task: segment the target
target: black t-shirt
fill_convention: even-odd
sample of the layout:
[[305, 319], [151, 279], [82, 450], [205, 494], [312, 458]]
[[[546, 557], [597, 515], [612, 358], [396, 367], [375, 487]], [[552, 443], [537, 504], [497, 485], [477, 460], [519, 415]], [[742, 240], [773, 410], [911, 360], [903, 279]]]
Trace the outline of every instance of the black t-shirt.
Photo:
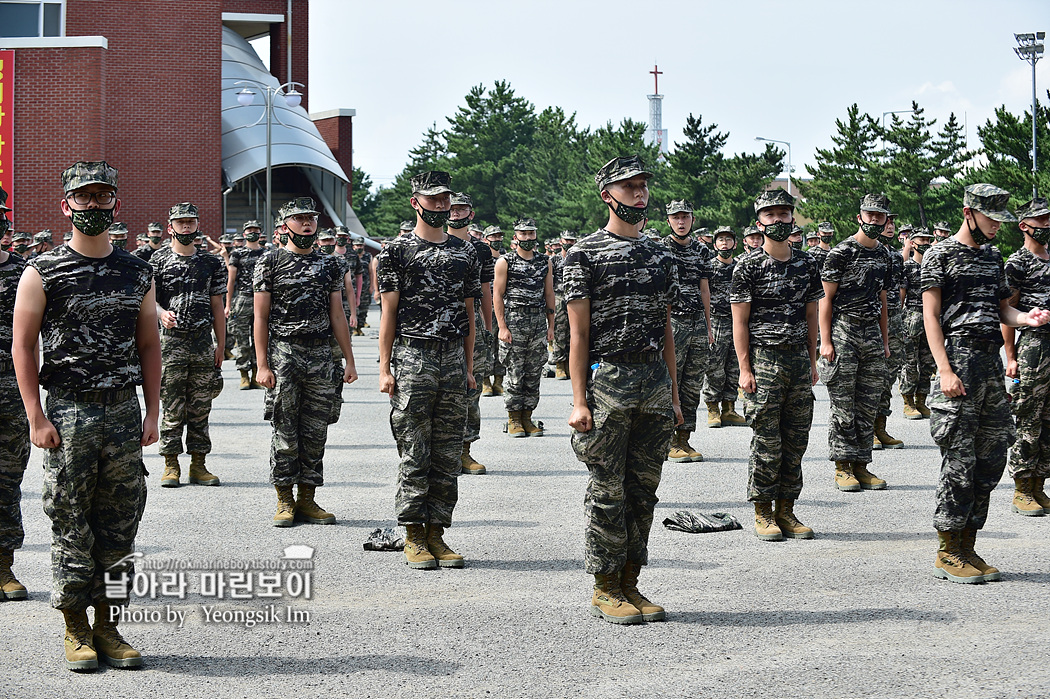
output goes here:
[[237, 269], [237, 275], [234, 284], [234, 296], [251, 296], [253, 292], [254, 272], [256, 264], [266, 251], [262, 248], [255, 250], [246, 247], [234, 249], [230, 255], [229, 266]]
[[12, 361], [11, 349], [13, 336], [13, 314], [17, 288], [27, 261], [16, 253], [9, 253], [6, 261], [0, 265], [0, 361]]
[[544, 254], [535, 253], [531, 260], [526, 260], [514, 251], [503, 257], [507, 264], [507, 282], [503, 300], [508, 309], [524, 308], [544, 308], [546, 304], [545, 299], [545, 283], [548, 271], [548, 259]]
[[254, 272], [254, 291], [270, 293], [269, 331], [271, 336], [282, 339], [293, 338], [312, 340], [330, 337], [332, 333], [330, 317], [330, 294], [344, 289], [340, 266], [331, 256], [315, 251], [305, 254], [298, 254], [283, 248], [276, 248], [266, 253], [257, 261]]
[[156, 252], [163, 248], [155, 249], [148, 244], [144, 244], [137, 247], [131, 254], [147, 262], [151, 260], [152, 255]]
[[115, 249], [105, 258], [87, 258], [65, 245], [32, 260], [29, 264], [39, 272], [47, 300], [42, 322], [43, 362], [39, 376], [40, 383], [46, 390], [53, 387], [76, 392], [125, 388], [142, 383], [141, 365], [136, 340], [136, 331], [140, 307], [152, 283], [152, 269], [149, 264], [123, 250]]
[[892, 265], [886, 248], [877, 244], [872, 249], [864, 246], [849, 236], [829, 252], [820, 273], [822, 281], [839, 284], [832, 302], [834, 315], [843, 314], [855, 319], [878, 320], [882, 309], [881, 292], [892, 287]]
[[803, 251], [793, 250], [791, 259], [785, 262], [775, 259], [761, 248], [740, 258], [733, 273], [731, 303], [750, 303], [749, 329], [751, 346], [769, 346], [808, 343], [808, 325], [806, 317], [806, 304], [819, 300], [824, 294], [814, 259]]
[[736, 258], [728, 263], [723, 263], [716, 258], [711, 261], [711, 275], [709, 279], [712, 316], [725, 318], [731, 316], [731, 303], [730, 299], [733, 274], [737, 263]]
[[227, 273], [222, 259], [214, 255], [204, 254], [198, 251], [188, 256], [181, 255], [169, 247], [157, 251], [151, 258], [150, 263], [154, 271], [157, 302], [160, 307], [175, 314], [177, 331], [202, 331], [211, 327], [213, 322], [211, 296], [225, 296], [227, 289]]
[[480, 269], [480, 284], [492, 283], [494, 279], [495, 258], [491, 255], [491, 249], [486, 242], [470, 239], [470, 243], [473, 245], [479, 261]]
[[670, 236], [664, 240], [664, 244], [674, 257], [677, 265], [679, 292], [673, 303], [672, 312], [676, 314], [696, 314], [704, 312], [701, 294], [701, 280], [710, 278], [711, 272], [710, 256], [712, 251], [703, 244], [694, 240], [687, 246], [680, 245], [672, 240]]
[[921, 312], [923, 307], [921, 281], [922, 271], [921, 264], [911, 259], [904, 262], [904, 276], [905, 302], [904, 306], [906, 310]]
[[377, 279], [380, 293], [399, 292], [396, 333], [400, 337], [428, 340], [450, 341], [466, 337], [470, 331], [464, 299], [480, 299], [480, 265], [474, 246], [454, 236], [448, 236], [442, 243], [432, 243], [412, 234], [393, 239], [378, 256]]
[[983, 245], [975, 249], [952, 238], [948, 238], [933, 246], [924, 256], [922, 266], [922, 290], [941, 288], [941, 326], [945, 337], [968, 337], [1002, 343], [1000, 326], [999, 301], [1011, 297], [1011, 292], [1006, 281], [1001, 253], [993, 245]]
[[667, 308], [679, 295], [676, 264], [667, 247], [644, 236], [634, 238], [617, 236], [603, 228], [581, 239], [573, 246], [565, 259], [563, 270], [563, 293], [566, 304], [581, 299], [590, 299], [590, 358], [592, 362], [600, 358], [645, 351], [663, 351]]

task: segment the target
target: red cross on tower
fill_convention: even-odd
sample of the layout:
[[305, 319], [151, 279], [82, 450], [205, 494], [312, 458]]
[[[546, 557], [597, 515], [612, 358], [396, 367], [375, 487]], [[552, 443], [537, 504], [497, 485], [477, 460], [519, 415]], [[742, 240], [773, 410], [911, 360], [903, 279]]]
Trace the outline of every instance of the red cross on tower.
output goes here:
[[654, 94], [659, 94], [658, 85], [658, 76], [664, 72], [658, 70], [658, 66], [654, 63], [654, 70], [649, 72], [654, 75]]

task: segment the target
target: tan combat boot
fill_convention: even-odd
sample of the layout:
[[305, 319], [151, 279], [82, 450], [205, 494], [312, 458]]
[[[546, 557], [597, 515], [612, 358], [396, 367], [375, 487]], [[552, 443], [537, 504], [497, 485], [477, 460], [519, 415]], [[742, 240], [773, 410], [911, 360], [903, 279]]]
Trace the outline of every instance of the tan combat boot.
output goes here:
[[142, 665], [142, 654], [125, 641], [117, 629], [117, 620], [119, 616], [120, 607], [104, 602], [100, 602], [95, 605], [94, 623], [92, 632], [93, 644], [98, 656], [107, 664], [116, 668], [136, 668]]
[[536, 437], [543, 436], [544, 430], [541, 421], [538, 425], [531, 420], [533, 410], [520, 411], [520, 417], [522, 426], [527, 436], [532, 437]]
[[503, 385], [504, 375], [494, 376], [492, 383], [492, 395], [497, 396], [503, 395]]
[[708, 412], [707, 423], [708, 428], [718, 428], [722, 427], [721, 415], [721, 411], [717, 402], [707, 402], [707, 408]]
[[1042, 506], [1033, 498], [1031, 478], [1015, 478], [1015, 492], [1011, 507], [1013, 511], [1025, 516], [1043, 516], [1045, 512]]
[[627, 600], [622, 591], [620, 573], [607, 575], [603, 574], [595, 574], [595, 581], [590, 610], [592, 615], [617, 624], [634, 624], [643, 623], [644, 619], [641, 611]]
[[528, 436], [521, 421], [521, 411], [508, 411], [507, 432], [509, 436], [517, 438], [523, 438]]
[[486, 473], [486, 467], [474, 459], [470, 452], [470, 442], [464, 442], [461, 458], [461, 473], [467, 475], [482, 475]]
[[873, 441], [872, 450], [882, 450], [884, 448], [877, 435], [873, 435]]
[[722, 401], [721, 405], [722, 409], [720, 415], [720, 421], [723, 426], [746, 426], [746, 420], [735, 411], [735, 403], [732, 401]]
[[258, 368], [256, 367], [251, 368], [250, 387], [252, 389], [264, 389], [265, 387], [260, 384], [257, 380]]
[[855, 477], [853, 463], [848, 461], [835, 461], [835, 474], [834, 481], [837, 489], [846, 492], [855, 492], [863, 490], [859, 480]]
[[996, 568], [988, 564], [978, 555], [974, 549], [977, 532], [975, 529], [964, 529], [960, 535], [960, 539], [959, 546], [961, 554], [967, 558], [971, 565], [980, 571], [985, 582], [1001, 581], [1001, 572]]
[[2, 549], [0, 552], [0, 593], [0, 597], [9, 600], [22, 600], [27, 599], [27, 590], [17, 579], [12, 571], [13, 559], [13, 550], [9, 549]]
[[887, 433], [886, 429], [887, 419], [885, 415], [881, 415], [876, 418], [874, 426], [875, 432], [875, 437], [882, 445], [885, 449], [894, 449], [901, 448], [904, 444], [902, 440], [898, 440]]
[[239, 389], [242, 390], [250, 390], [252, 382], [247, 369], [239, 369], [240, 378]]
[[482, 388], [481, 395], [487, 397], [492, 396], [493, 392], [492, 385], [489, 377], [486, 376], [483, 380], [482, 384]]
[[98, 666], [98, 656], [92, 644], [92, 631], [88, 622], [86, 610], [62, 609], [62, 613], [65, 621], [65, 631], [64, 644], [67, 669], [78, 672], [95, 670]]
[[292, 485], [275, 485], [278, 499], [278, 505], [273, 520], [273, 527], [288, 527], [293, 526], [295, 502]]
[[676, 463], [686, 463], [691, 461], [691, 457], [683, 446], [683, 433], [676, 430], [672, 439], [668, 455], [667, 460]]
[[1045, 477], [1036, 477], [1031, 480], [1032, 487], [1031, 493], [1034, 500], [1043, 508], [1046, 513], [1050, 513], [1050, 497], [1047, 496], [1044, 490], [1045, 486]]
[[406, 531], [404, 550], [407, 566], [414, 569], [435, 569], [439, 566], [437, 561], [427, 548], [425, 526], [420, 524], [405, 525]]
[[959, 583], [969, 584], [984, 583], [984, 577], [980, 570], [973, 566], [962, 553], [960, 549], [960, 532], [944, 532], [938, 531], [939, 547], [936, 557], [934, 575], [936, 577]]
[[794, 501], [781, 499], [776, 500], [776, 508], [774, 512], [774, 520], [776, 524], [780, 529], [784, 537], [788, 538], [805, 539], [814, 539], [814, 533], [812, 529], [806, 526], [798, 520], [793, 511]]
[[680, 430], [676, 430], [680, 438], [680, 448], [688, 454], [690, 463], [691, 462], [697, 463], [705, 461], [702, 453], [692, 447], [689, 443], [691, 432]]
[[165, 464], [165, 468], [161, 478], [161, 487], [179, 487], [181, 472], [177, 454], [164, 454]]
[[558, 380], [566, 380], [570, 379], [567, 362], [557, 362], [555, 366], [555, 378]]
[[640, 611], [645, 622], [662, 621], [666, 619], [665, 609], [661, 606], [653, 603], [644, 596], [638, 589], [638, 582], [642, 566], [628, 560], [621, 574], [621, 590], [624, 596], [630, 604]]
[[917, 394], [915, 396], [915, 407], [922, 416], [924, 418], [929, 418], [931, 414], [929, 409], [926, 405], [927, 394]]
[[755, 534], [760, 540], [773, 541], [783, 541], [784, 535], [776, 522], [772, 502], [754, 502], [755, 516]]
[[911, 394], [902, 394], [904, 404], [903, 411], [903, 415], [906, 419], [913, 420], [923, 419], [923, 415], [919, 411], [915, 405], [915, 397]]
[[294, 515], [296, 519], [316, 524], [335, 524], [336, 520], [335, 515], [326, 511], [317, 504], [314, 499], [317, 486], [299, 483], [298, 488], [298, 495], [294, 505]]
[[208, 471], [205, 465], [206, 455], [202, 453], [190, 453], [191, 459], [189, 478], [188, 482], [208, 486], [216, 486], [220, 485], [220, 481], [218, 477]]
[[876, 476], [868, 470], [867, 464], [858, 462], [851, 462], [853, 467], [853, 474], [855, 478], [859, 483], [862, 489], [869, 490], [882, 490], [887, 488], [887, 481]]
[[458, 568], [464, 568], [464, 557], [452, 550], [443, 540], [444, 527], [436, 524], [430, 524], [426, 526], [426, 548], [436, 560], [439, 567]]

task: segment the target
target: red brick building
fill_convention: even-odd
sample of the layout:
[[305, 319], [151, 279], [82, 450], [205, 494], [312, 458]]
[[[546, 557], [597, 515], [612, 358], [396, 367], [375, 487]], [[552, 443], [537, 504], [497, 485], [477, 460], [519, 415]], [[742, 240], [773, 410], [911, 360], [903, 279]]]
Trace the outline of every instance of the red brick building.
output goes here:
[[[235, 79], [251, 77], [278, 85], [290, 79], [305, 85], [300, 109], [273, 110], [281, 122], [273, 122], [273, 210], [283, 203], [281, 196], [307, 194], [327, 200], [325, 224], [357, 222], [346, 202], [351, 169], [351, 109], [319, 115], [319, 133], [306, 111], [309, 99], [308, 60], [309, 0], [197, 0], [188, 3], [165, 0], [71, 0], [0, 2], [0, 49], [14, 63], [3, 67], [4, 89], [13, 94], [13, 113], [3, 116], [13, 122], [13, 143], [0, 144], [0, 184], [11, 193], [15, 229], [34, 231], [49, 228], [60, 235], [70, 226], [57, 207], [61, 198], [60, 171], [77, 160], [106, 160], [119, 170], [122, 209], [118, 217], [136, 234], [144, 233], [149, 221], [164, 221], [170, 204], [190, 200], [201, 208], [201, 229], [216, 238], [223, 227], [224, 203], [228, 212], [227, 228], [239, 227], [244, 218], [265, 218], [265, 123], [251, 125], [265, 114], [262, 88], [254, 87], [255, 103], [247, 107], [237, 104]], [[270, 35], [269, 73], [246, 40]], [[283, 122], [304, 121], [302, 128], [288, 129]]]

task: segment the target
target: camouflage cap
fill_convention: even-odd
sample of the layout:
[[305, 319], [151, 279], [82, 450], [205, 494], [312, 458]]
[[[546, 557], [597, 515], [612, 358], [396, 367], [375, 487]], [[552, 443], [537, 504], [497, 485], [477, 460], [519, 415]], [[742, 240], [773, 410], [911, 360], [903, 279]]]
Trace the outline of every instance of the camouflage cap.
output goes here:
[[234, 242], [239, 241], [245, 241], [245, 236], [243, 231], [238, 231], [232, 234], [232, 239]]
[[480, 233], [484, 233], [484, 227], [477, 223], [471, 223], [468, 227], [468, 231]]
[[14, 231], [12, 234], [12, 241], [27, 240], [31, 240], [32, 236], [28, 232], [24, 231]]
[[645, 176], [647, 180], [652, 177], [654, 173], [647, 171], [639, 155], [623, 156], [614, 158], [602, 166], [594, 178], [599, 190], [603, 190], [610, 184], [640, 175]]
[[111, 235], [128, 235], [128, 228], [126, 224], [122, 222], [115, 222], [111, 224], [108, 230]]
[[445, 193], [454, 193], [450, 186], [451, 182], [451, 177], [448, 172], [440, 171], [427, 171], [415, 175], [411, 179], [412, 195], [434, 196]]
[[946, 221], [941, 221], [933, 224], [932, 229], [934, 231], [942, 231], [951, 232], [951, 228]]
[[775, 206], [788, 206], [793, 210], [795, 206], [795, 198], [785, 190], [780, 188], [774, 188], [774, 189], [762, 192], [754, 202], [754, 207], [756, 214], [763, 209]]
[[484, 229], [484, 234], [486, 237], [494, 235], [498, 235], [502, 237], [503, 233], [500, 227], [496, 225], [490, 225]]
[[928, 228], [924, 227], [914, 227], [909, 230], [909, 234], [907, 237], [910, 241], [916, 238], [923, 237], [932, 238], [933, 237]]
[[400, 231], [411, 231], [415, 229], [415, 222], [411, 220], [403, 220], [400, 225]]
[[335, 240], [336, 237], [334, 231], [330, 228], [323, 228], [318, 232], [317, 236], [317, 240]]
[[195, 218], [199, 218], [198, 208], [190, 202], [184, 202], [170, 206], [169, 213], [169, 222], [178, 219]]
[[245, 222], [242, 226], [242, 232], [250, 228], [255, 228], [262, 229], [262, 225], [260, 221], [252, 219]]
[[526, 217], [521, 217], [514, 223], [514, 231], [527, 231], [531, 230], [533, 231], [538, 230], [534, 219]]
[[364, 244], [364, 237], [358, 234], [351, 234], [349, 237], [352, 245]]
[[693, 206], [687, 201], [683, 199], [681, 200], [672, 200], [666, 207], [666, 215], [670, 216], [677, 213], [693, 213]]
[[833, 224], [827, 221], [819, 222], [817, 229], [819, 233], [828, 233], [833, 234], [835, 231]]
[[226, 244], [228, 245], [233, 243], [233, 237], [229, 234], [225, 234], [220, 236], [218, 240], [219, 244]]
[[805, 236], [805, 240], [820, 239], [820, 232], [814, 229], [806, 232]]
[[1020, 220], [1027, 218], [1037, 218], [1050, 214], [1050, 204], [1046, 198], [1037, 196], [1027, 202], [1017, 209], [1016, 214], [1017, 219]]
[[155, 222], [150, 222], [147, 227], [148, 232], [154, 232], [161, 233], [165, 230], [161, 223]]
[[451, 205], [464, 205], [473, 208], [472, 198], [466, 193], [457, 192], [451, 195]]
[[860, 211], [874, 212], [878, 213], [891, 214], [889, 198], [884, 194], [874, 194], [868, 193], [860, 200]]
[[905, 222], [901, 222], [897, 227], [898, 233], [902, 233], [913, 230], [912, 224]]
[[963, 206], [977, 211], [994, 220], [1001, 222], [1012, 222], [1017, 220], [1008, 208], [1010, 194], [1008, 191], [987, 183], [971, 184], [965, 188], [964, 193]]
[[11, 211], [12, 209], [6, 205], [9, 196], [7, 192], [0, 186], [0, 213]]
[[704, 227], [694, 229], [693, 235], [700, 237], [711, 237], [708, 228]]
[[278, 214], [282, 221], [287, 219], [292, 216], [306, 214], [319, 215], [319, 211], [317, 211], [315, 201], [310, 197], [298, 197], [288, 202], [280, 208]]
[[747, 237], [751, 235], [763, 235], [761, 231], [754, 225], [749, 225], [744, 229], [743, 233], [743, 237]]
[[283, 226], [284, 224], [284, 220], [280, 216], [276, 216], [274, 220], [274, 229], [276, 229]]
[[718, 237], [723, 236], [727, 236], [731, 237], [736, 241], [736, 235], [732, 228], [728, 226], [722, 226], [717, 228], [714, 232], [713, 237], [716, 241]]
[[577, 234], [572, 231], [566, 230], [561, 232], [559, 238], [563, 240], [576, 241], [577, 239]]
[[350, 232], [348, 228], [344, 225], [338, 225], [333, 228], [333, 231], [337, 237], [342, 236], [349, 236]]
[[49, 229], [44, 229], [36, 234], [33, 239], [38, 243], [42, 242], [49, 243], [52, 241], [53, 235], [52, 231]]
[[799, 234], [800, 236], [803, 232], [803, 229], [795, 223], [792, 228], [791, 235]]
[[79, 161], [65, 170], [61, 176], [64, 192], [68, 193], [91, 184], [103, 184], [111, 186], [115, 191], [117, 187], [118, 172], [105, 161]]

